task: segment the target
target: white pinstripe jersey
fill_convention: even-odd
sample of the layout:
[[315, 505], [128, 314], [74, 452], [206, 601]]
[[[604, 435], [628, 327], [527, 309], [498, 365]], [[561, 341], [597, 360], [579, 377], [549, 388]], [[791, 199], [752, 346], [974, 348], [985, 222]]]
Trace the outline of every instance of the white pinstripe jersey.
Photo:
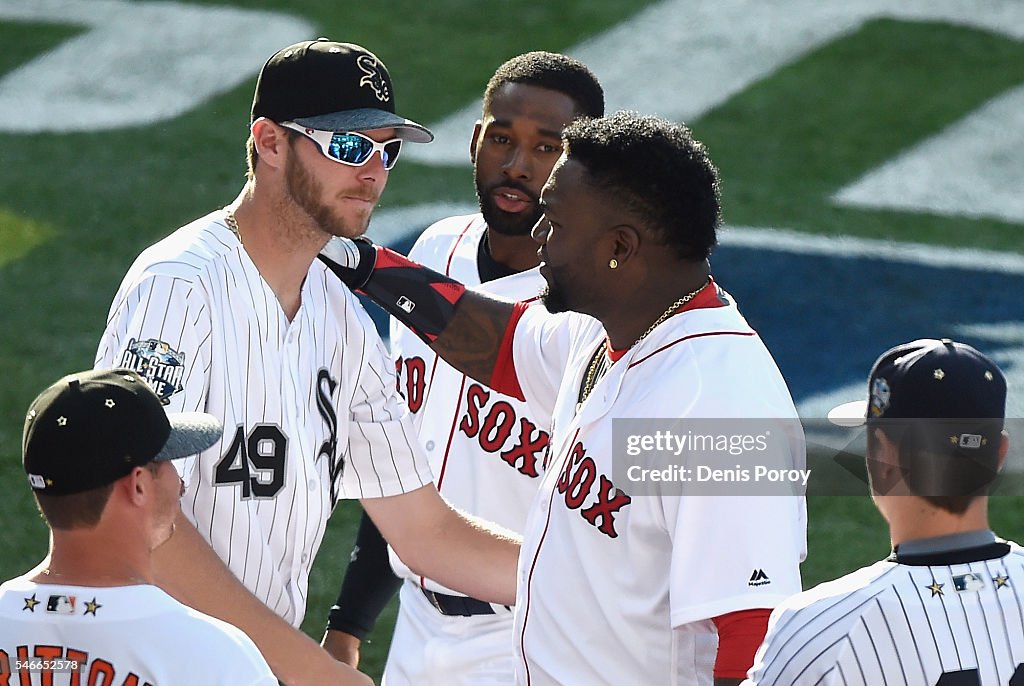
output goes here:
[[793, 597], [773, 611], [768, 633], [744, 685], [901, 686], [1021, 686], [1024, 682], [1024, 550], [1012, 543], [988, 555], [973, 556], [976, 561], [914, 566], [884, 560]]
[[[127, 684], [144, 685], [203, 684], [209, 686], [275, 686], [279, 683], [250, 638], [236, 627], [181, 604], [155, 586], [90, 587], [38, 584], [21, 577], [0, 584], [0, 684], [40, 684]], [[43, 660], [54, 670], [48, 677], [39, 675]], [[80, 665], [80, 669], [69, 669], [68, 662]], [[72, 676], [70, 671], [79, 671], [81, 676]]]
[[276, 297], [225, 222], [223, 209], [190, 223], [143, 252], [130, 269], [114, 299], [96, 357], [96, 367], [126, 366], [141, 372], [173, 411], [205, 411], [221, 418], [226, 428], [222, 440], [198, 456], [175, 462], [187, 484], [181, 508], [246, 587], [286, 620], [299, 627], [304, 616], [309, 572], [336, 498], [380, 497], [410, 491], [430, 481], [429, 467], [415, 438], [406, 406], [397, 393], [394, 367], [367, 314], [352, 293], [318, 261], [313, 261], [302, 288], [300, 309], [289, 323]]
[[803, 466], [805, 443], [789, 391], [772, 357], [726, 293], [712, 284], [684, 311], [669, 318], [612, 365], [577, 412], [578, 393], [590, 358], [607, 337], [599, 321], [579, 313], [550, 314], [538, 306], [528, 307], [513, 332], [513, 372], [532, 411], [553, 416], [550, 461], [526, 525], [520, 558], [514, 635], [518, 656], [517, 683], [528, 686], [649, 684], [661, 686], [711, 686], [718, 633], [712, 618], [738, 610], [773, 607], [800, 589], [799, 564], [805, 553], [806, 511], [802, 496], [766, 495], [682, 495], [671, 490], [642, 494], [614, 474], [614, 423], [618, 419], [680, 418], [769, 419], [783, 455], [793, 467]]
[[[410, 407], [421, 443], [425, 446], [438, 489], [455, 506], [521, 534], [528, 511], [537, 491], [548, 437], [546, 430], [550, 418], [532, 418], [524, 402], [497, 392], [453, 369], [404, 325], [391, 320], [391, 349], [398, 368], [400, 386]], [[487, 226], [479, 214], [451, 217], [435, 223], [419, 237], [408, 257], [484, 293], [513, 300], [536, 298], [545, 284], [538, 267], [481, 284], [477, 253]], [[451, 594], [459, 594], [431, 580], [416, 576], [389, 550], [396, 575], [422, 582], [428, 589]]]

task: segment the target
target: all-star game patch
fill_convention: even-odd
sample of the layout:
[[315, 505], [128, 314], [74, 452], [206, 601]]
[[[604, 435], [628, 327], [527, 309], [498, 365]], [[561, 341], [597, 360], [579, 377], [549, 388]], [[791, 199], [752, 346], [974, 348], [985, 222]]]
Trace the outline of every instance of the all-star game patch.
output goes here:
[[137, 372], [146, 379], [163, 404], [168, 404], [170, 397], [183, 389], [182, 381], [185, 369], [184, 365], [185, 353], [174, 350], [166, 343], [156, 339], [141, 340], [131, 339], [121, 358], [120, 366]]

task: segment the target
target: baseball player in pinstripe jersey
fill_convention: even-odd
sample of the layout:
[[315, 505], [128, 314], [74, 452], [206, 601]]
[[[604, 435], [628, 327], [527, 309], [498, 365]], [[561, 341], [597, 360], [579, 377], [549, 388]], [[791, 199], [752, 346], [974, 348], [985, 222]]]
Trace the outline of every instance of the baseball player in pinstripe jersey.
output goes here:
[[489, 533], [466, 520], [439, 497], [396, 386], [394, 368], [372, 324], [352, 293], [338, 283], [314, 257], [332, 235], [357, 236], [363, 232], [404, 142], [427, 142], [433, 137], [424, 127], [396, 115], [392, 82], [384, 65], [364, 47], [321, 39], [290, 45], [271, 57], [260, 72], [252, 107], [248, 181], [235, 203], [200, 218], [144, 251], [131, 267], [113, 301], [96, 357], [97, 367], [124, 366], [140, 371], [171, 409], [210, 411], [224, 422], [225, 434], [216, 445], [181, 463], [185, 486], [179, 532], [159, 553], [156, 560], [159, 583], [184, 602], [240, 626], [250, 634], [280, 678], [287, 683], [365, 683], [366, 678], [334, 659], [298, 630], [305, 611], [308, 575], [329, 515], [339, 498], [359, 498], [385, 535], [417, 571], [444, 579], [444, 583], [495, 602], [514, 603], [515, 539]]
[[[574, 117], [603, 115], [603, 90], [594, 75], [579, 60], [540, 50], [516, 56], [499, 67], [484, 90], [482, 118], [474, 127], [470, 150], [481, 213], [437, 221], [419, 237], [408, 256], [444, 274], [497, 296], [519, 300], [534, 299], [543, 287], [532, 229], [540, 215], [538, 195], [562, 149], [560, 132]], [[546, 419], [532, 417], [525, 403], [472, 380], [439, 359], [426, 344], [397, 321], [391, 326], [391, 346], [403, 391], [412, 412], [417, 433], [425, 447], [439, 492], [460, 509], [520, 532], [538, 487], [547, 440]], [[384, 675], [387, 686], [430, 683], [461, 684], [512, 683], [514, 672], [511, 608], [471, 598], [412, 572], [392, 550], [391, 566], [402, 579], [401, 603]], [[357, 541], [358, 553], [348, 567], [338, 602], [332, 610], [324, 645], [341, 659], [357, 664], [359, 642], [394, 591], [381, 536], [372, 534], [372, 523], [363, 521]]]
[[890, 527], [893, 554], [887, 559], [788, 599], [773, 612], [767, 637], [758, 652], [746, 685], [910, 686], [1019, 686], [1024, 683], [1024, 549], [1014, 543], [998, 539], [988, 526], [988, 491], [1005, 460], [1009, 442], [1003, 427], [1007, 383], [999, 368], [983, 354], [961, 342], [922, 339], [895, 347], [879, 357], [869, 376], [868, 399], [837, 407], [828, 417], [837, 423], [855, 425], [866, 422], [868, 435], [867, 465], [872, 497]]
[[[621, 112], [606, 118], [574, 120], [563, 132], [563, 152], [541, 192], [542, 219], [533, 230], [547, 287], [544, 307], [498, 300], [364, 240], [332, 239], [321, 256], [343, 280], [362, 289], [425, 340], [447, 362], [493, 388], [525, 400], [536, 416], [551, 416], [549, 462], [525, 524], [514, 629], [517, 683], [529, 686], [651, 684], [734, 686], [744, 678], [764, 633], [771, 608], [800, 589], [798, 565], [804, 554], [805, 510], [800, 494], [690, 497], [668, 488], [645, 492], [616, 468], [615, 420], [659, 418], [675, 422], [708, 417], [736, 420], [733, 430], [755, 417], [770, 424], [779, 464], [797, 468], [805, 457], [803, 434], [787, 386], [764, 344], [741, 316], [733, 299], [710, 278], [709, 256], [719, 219], [718, 174], [704, 146], [684, 127], [659, 118]], [[742, 449], [739, 459], [754, 463], [760, 456]]]

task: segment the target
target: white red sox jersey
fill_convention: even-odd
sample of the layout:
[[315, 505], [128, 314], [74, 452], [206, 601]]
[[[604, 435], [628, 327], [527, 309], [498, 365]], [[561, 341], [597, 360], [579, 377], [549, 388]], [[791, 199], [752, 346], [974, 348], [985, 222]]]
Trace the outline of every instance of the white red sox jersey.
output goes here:
[[172, 411], [204, 411], [219, 417], [226, 428], [221, 441], [199, 455], [175, 462], [186, 484], [181, 508], [242, 583], [284, 619], [299, 627], [304, 616], [309, 572], [336, 499], [396, 495], [430, 483], [430, 468], [415, 438], [406, 406], [397, 393], [394, 367], [367, 314], [352, 293], [315, 260], [302, 286], [300, 309], [289, 322], [276, 297], [218, 210], [189, 224], [143, 252], [129, 270], [114, 299], [96, 357], [96, 367], [128, 366], [146, 378]]
[[123, 686], [174, 686], [180, 684], [239, 686], [275, 686], [279, 683], [249, 637], [236, 627], [182, 605], [155, 586], [87, 587], [37, 584], [19, 577], [0, 585], [0, 684], [24, 686], [40, 685]]
[[[547, 424], [550, 418], [533, 419], [523, 401], [499, 393], [453, 369], [405, 326], [391, 320], [391, 347], [398, 371], [400, 387], [413, 414], [418, 435], [428, 454], [438, 491], [456, 507], [521, 534], [527, 512], [536, 494], [548, 441]], [[537, 268], [481, 283], [477, 254], [487, 226], [480, 214], [452, 217], [435, 223], [422, 234], [409, 253], [410, 258], [482, 292], [512, 300], [526, 300], [537, 297], [545, 283]], [[416, 580], [432, 591], [462, 595], [433, 581], [415, 575], [390, 551], [396, 575]]]
[[1024, 551], [1016, 544], [999, 542], [969, 554], [943, 553], [911, 565], [885, 560], [790, 598], [773, 612], [767, 633], [745, 685], [900, 686], [1018, 686], [1024, 683]]
[[613, 476], [613, 420], [624, 418], [779, 418], [780, 434], [776, 437], [794, 466], [803, 464], [805, 445], [790, 394], [773, 359], [726, 294], [713, 284], [614, 363], [577, 412], [579, 392], [588, 363], [607, 337], [599, 321], [576, 313], [550, 315], [540, 307], [527, 307], [514, 331], [508, 377], [494, 380], [497, 388], [516, 381], [535, 416], [553, 415], [551, 451], [546, 473], [526, 526], [520, 561], [515, 626], [518, 683], [534, 686], [557, 684], [710, 684], [718, 642], [713, 617], [744, 609], [772, 607], [800, 589], [799, 564], [805, 554], [806, 515], [803, 496], [757, 495], [680, 496], [667, 489], [659, 494], [631, 494], [635, 487]]

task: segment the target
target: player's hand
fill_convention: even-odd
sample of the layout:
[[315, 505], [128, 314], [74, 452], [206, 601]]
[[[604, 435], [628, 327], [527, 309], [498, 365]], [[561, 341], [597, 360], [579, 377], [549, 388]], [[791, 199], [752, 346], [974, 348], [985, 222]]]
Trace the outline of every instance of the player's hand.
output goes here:
[[369, 239], [360, 236], [354, 240], [342, 237], [335, 237], [330, 240], [320, 253], [319, 258], [339, 279], [353, 290], [361, 289], [369, 279], [373, 271], [376, 262], [377, 248]]
[[334, 659], [347, 664], [357, 669], [360, 658], [360, 652], [361, 640], [355, 636], [343, 631], [327, 629], [320, 644]]

